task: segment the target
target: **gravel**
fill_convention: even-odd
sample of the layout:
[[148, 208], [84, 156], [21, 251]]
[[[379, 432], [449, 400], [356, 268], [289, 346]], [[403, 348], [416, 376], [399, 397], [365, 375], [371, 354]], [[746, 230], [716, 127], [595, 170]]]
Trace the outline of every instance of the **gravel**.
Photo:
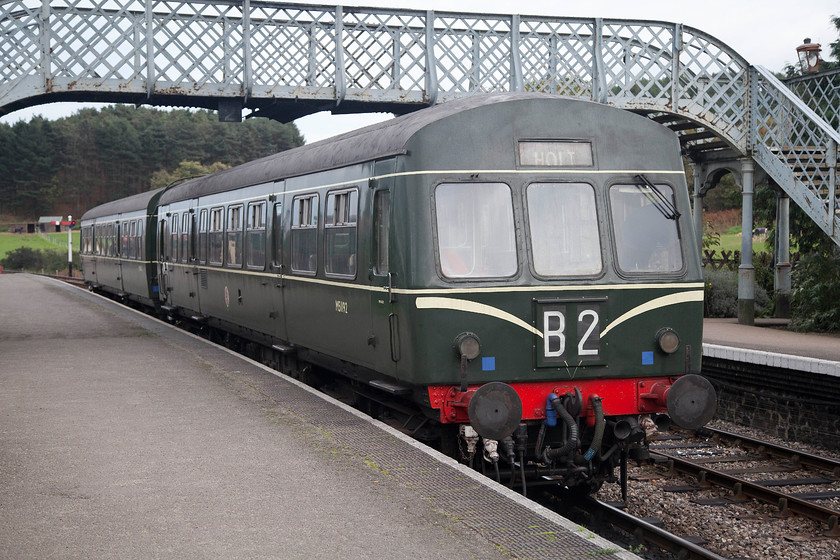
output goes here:
[[[776, 507], [753, 502], [737, 503], [732, 502], [722, 506], [699, 505], [691, 501], [706, 498], [728, 498], [732, 493], [722, 489], [713, 488], [692, 492], [666, 492], [663, 488], [677, 484], [693, 484], [695, 479], [683, 477], [678, 481], [668, 476], [663, 465], [653, 470], [648, 466], [639, 467], [632, 463], [628, 470], [629, 475], [627, 512], [637, 516], [657, 518], [663, 521], [665, 529], [682, 536], [699, 536], [706, 540], [701, 545], [724, 557], [733, 559], [820, 560], [840, 559], [840, 539], [827, 537], [823, 533], [826, 527], [814, 521], [798, 516], [780, 517]], [[749, 435], [820, 455], [837, 456], [824, 449], [782, 441], [755, 430], [750, 430]], [[620, 502], [620, 490], [618, 484], [605, 484], [596, 497], [603, 501]], [[733, 432], [746, 433], [747, 429], [715, 420], [711, 426]], [[789, 478], [819, 475], [810, 472], [805, 475], [798, 473], [776, 473], [777, 478]], [[840, 490], [840, 483], [828, 486], [820, 486], [819, 490]], [[727, 463], [726, 468], [749, 466], [747, 462]], [[836, 507], [836, 502], [821, 502], [828, 507]], [[650, 558], [662, 558], [652, 551]], [[817, 487], [800, 487], [798, 491]], [[742, 453], [726, 450], [725, 454]], [[636, 552], [644, 557], [645, 552]]]

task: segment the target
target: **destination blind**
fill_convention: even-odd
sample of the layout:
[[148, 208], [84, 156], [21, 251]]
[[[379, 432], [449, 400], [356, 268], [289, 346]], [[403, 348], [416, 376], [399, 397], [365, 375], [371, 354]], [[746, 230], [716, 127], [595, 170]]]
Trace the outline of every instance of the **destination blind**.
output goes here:
[[593, 159], [591, 142], [581, 141], [520, 141], [518, 144], [520, 165], [524, 167], [593, 167]]

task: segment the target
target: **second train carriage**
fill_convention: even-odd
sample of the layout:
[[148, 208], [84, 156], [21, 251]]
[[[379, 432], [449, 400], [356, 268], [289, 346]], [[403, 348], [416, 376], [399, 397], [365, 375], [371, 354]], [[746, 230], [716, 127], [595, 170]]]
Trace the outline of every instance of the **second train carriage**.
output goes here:
[[120, 299], [155, 308], [158, 303], [157, 285], [156, 281], [157, 249], [155, 244], [157, 223], [156, 208], [163, 189], [157, 189], [114, 201], [95, 207], [84, 214], [81, 219], [81, 242], [80, 253], [83, 276], [87, 284], [93, 289], [109, 293]]
[[678, 143], [671, 131], [641, 116], [589, 102], [537, 94], [489, 94], [450, 102], [361, 130], [170, 187], [157, 200], [157, 265], [151, 285], [159, 286], [159, 304], [168, 314], [256, 341], [299, 363], [312, 364], [351, 378], [359, 395], [375, 390], [417, 402], [426, 417], [445, 426], [470, 426], [447, 435], [469, 449], [482, 437], [494, 462], [496, 440], [520, 443], [520, 464], [548, 465], [564, 484], [595, 487], [632, 448], [641, 456], [654, 419], [669, 412], [681, 424], [694, 427], [707, 422], [715, 406], [713, 389], [695, 374], [700, 371], [703, 287], [699, 257], [692, 238], [688, 196]]

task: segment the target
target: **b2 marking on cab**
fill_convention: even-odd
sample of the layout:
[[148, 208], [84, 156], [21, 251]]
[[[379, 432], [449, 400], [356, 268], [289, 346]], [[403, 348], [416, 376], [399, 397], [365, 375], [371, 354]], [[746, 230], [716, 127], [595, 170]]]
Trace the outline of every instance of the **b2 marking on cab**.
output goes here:
[[600, 352], [600, 308], [598, 304], [585, 303], [583, 304], [543, 304], [537, 306], [537, 326], [541, 331], [543, 336], [538, 341], [536, 348], [537, 366], [554, 367], [570, 360], [596, 361], [601, 359]]

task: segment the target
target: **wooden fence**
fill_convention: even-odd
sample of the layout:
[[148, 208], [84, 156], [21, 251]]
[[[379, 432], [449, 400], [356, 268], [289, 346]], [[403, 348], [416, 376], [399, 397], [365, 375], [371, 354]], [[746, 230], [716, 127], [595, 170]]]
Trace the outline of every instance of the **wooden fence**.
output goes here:
[[[720, 251], [720, 256], [716, 250], [703, 249], [703, 267], [710, 267], [714, 270], [720, 270], [724, 268], [728, 270], [737, 271], [740, 264], [740, 250]], [[760, 252], [754, 254], [753, 265], [774, 266], [775, 262], [773, 253]], [[798, 252], [791, 255], [791, 263], [794, 267], [800, 256]]]

